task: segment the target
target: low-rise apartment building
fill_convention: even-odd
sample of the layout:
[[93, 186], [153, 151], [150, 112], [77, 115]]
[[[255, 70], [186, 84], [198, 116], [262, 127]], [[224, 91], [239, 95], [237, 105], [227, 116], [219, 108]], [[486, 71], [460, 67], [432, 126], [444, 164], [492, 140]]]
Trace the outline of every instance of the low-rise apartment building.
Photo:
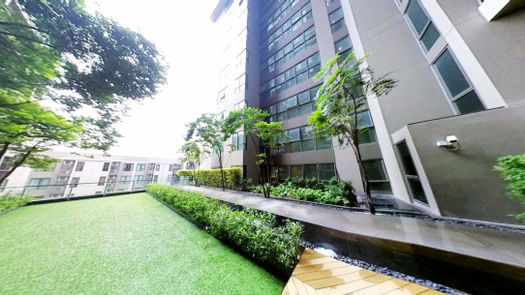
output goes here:
[[[55, 198], [105, 194], [132, 191], [144, 190], [146, 185], [153, 182], [167, 184], [172, 184], [177, 178], [175, 172], [181, 168], [177, 160], [168, 159], [122, 156], [85, 156], [63, 152], [49, 151], [45, 154], [57, 160], [49, 169], [35, 169], [25, 166], [17, 168], [0, 187], [4, 191], [22, 193], [38, 198]], [[0, 173], [5, 172], [9, 167], [9, 156], [5, 156], [0, 163]]]

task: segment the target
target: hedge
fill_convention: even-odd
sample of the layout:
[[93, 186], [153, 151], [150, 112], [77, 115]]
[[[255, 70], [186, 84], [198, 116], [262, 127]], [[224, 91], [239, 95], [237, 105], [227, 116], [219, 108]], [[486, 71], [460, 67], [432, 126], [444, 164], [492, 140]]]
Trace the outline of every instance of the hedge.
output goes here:
[[[511, 197], [516, 199], [521, 202], [525, 208], [525, 154], [520, 155], [506, 156], [498, 159], [494, 169], [499, 172], [505, 181], [507, 181]], [[517, 215], [516, 218], [522, 222], [525, 222], [525, 212]]]
[[[195, 170], [196, 175], [199, 183], [205, 186], [216, 187], [222, 187], [221, 174], [220, 169], [211, 169], [209, 170]], [[225, 182], [225, 187], [229, 189], [239, 189], [242, 177], [242, 168], [224, 168]], [[180, 177], [190, 177], [193, 181], [194, 172], [193, 170], [179, 170], [175, 173]]]
[[235, 210], [223, 203], [199, 194], [185, 191], [168, 186], [157, 184], [149, 184], [146, 189], [149, 194], [172, 206], [196, 222], [202, 225], [206, 231], [215, 237], [234, 246], [256, 261], [276, 269], [279, 273], [289, 275], [297, 262], [301, 251], [301, 237], [304, 227], [300, 223], [285, 219], [282, 225], [278, 225], [275, 215], [251, 209]]

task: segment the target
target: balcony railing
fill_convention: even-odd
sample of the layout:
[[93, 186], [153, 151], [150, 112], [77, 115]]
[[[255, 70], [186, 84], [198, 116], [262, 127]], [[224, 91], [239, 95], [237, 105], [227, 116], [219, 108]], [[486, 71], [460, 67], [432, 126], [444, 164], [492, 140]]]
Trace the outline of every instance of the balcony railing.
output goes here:
[[11, 194], [20, 194], [30, 196], [37, 200], [84, 197], [93, 196], [100, 196], [116, 194], [136, 192], [145, 190], [147, 185], [151, 183], [158, 183], [170, 185], [178, 184], [179, 180], [176, 176], [165, 181], [142, 180], [128, 181], [113, 181], [86, 183], [77, 183], [41, 185], [10, 187], [0, 187], [0, 195]]

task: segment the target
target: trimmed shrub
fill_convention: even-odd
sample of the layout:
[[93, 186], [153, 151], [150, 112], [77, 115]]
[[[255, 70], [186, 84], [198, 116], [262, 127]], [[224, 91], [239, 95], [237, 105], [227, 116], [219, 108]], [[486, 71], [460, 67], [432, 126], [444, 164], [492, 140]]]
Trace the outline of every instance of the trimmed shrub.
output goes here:
[[9, 194], [1, 195], [0, 198], [0, 213], [22, 206], [29, 202], [32, 198], [28, 196], [24, 195], [16, 195], [8, 193]]
[[[220, 169], [212, 169], [208, 170], [196, 170], [195, 174], [198, 180], [198, 183], [205, 186], [216, 187], [222, 187], [221, 173]], [[232, 189], [237, 189], [241, 186], [242, 172], [242, 168], [224, 168], [225, 184], [225, 188]], [[180, 177], [188, 177], [193, 180], [194, 175], [192, 170], [179, 170], [175, 173]]]
[[[301, 200], [311, 201], [325, 204], [329, 204], [345, 206], [355, 206], [357, 203], [356, 197], [353, 193], [353, 188], [350, 182], [342, 182], [333, 177], [328, 183], [313, 179], [292, 178], [280, 184], [276, 185], [271, 188], [271, 195], [278, 197], [286, 197]], [[253, 186], [251, 189], [252, 192], [261, 193], [262, 189], [260, 186]]]
[[[525, 154], [521, 154], [523, 155], [506, 156], [498, 159], [494, 169], [499, 172], [504, 180], [507, 181], [511, 197], [516, 199], [521, 202], [524, 207], [525, 205]], [[522, 222], [525, 222], [525, 212], [517, 215], [516, 218]]]
[[169, 204], [195, 221], [203, 225], [206, 231], [212, 235], [235, 246], [258, 262], [276, 267], [281, 273], [290, 274], [298, 260], [301, 248], [301, 236], [304, 229], [303, 224], [286, 219], [282, 225], [278, 225], [275, 215], [251, 209], [236, 210], [214, 199], [209, 198], [197, 193], [188, 192], [168, 186], [157, 184], [149, 184], [146, 189], [149, 194]]

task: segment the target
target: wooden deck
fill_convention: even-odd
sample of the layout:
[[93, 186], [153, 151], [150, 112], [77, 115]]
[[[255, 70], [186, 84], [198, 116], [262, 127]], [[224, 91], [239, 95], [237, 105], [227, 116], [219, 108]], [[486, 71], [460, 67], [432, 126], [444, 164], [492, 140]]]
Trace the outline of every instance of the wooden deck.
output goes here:
[[297, 266], [294, 271], [285, 288], [281, 295], [324, 295], [341, 294], [370, 295], [383, 294], [394, 295], [411, 294], [434, 295], [443, 294], [443, 293], [415, 284], [388, 276], [369, 271], [356, 266], [350, 265], [321, 254], [310, 249], [305, 249]]

